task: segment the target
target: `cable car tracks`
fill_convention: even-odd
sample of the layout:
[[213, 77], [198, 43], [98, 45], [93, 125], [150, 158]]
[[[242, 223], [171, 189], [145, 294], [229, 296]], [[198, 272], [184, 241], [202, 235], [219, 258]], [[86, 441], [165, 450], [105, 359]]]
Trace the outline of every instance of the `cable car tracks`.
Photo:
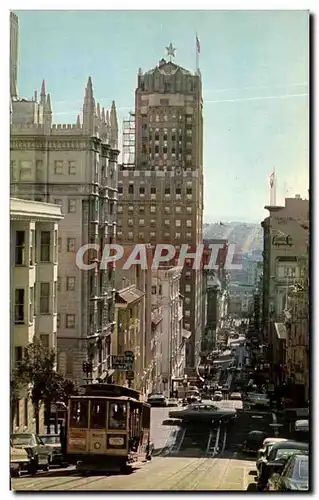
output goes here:
[[163, 448], [153, 456], [185, 456], [197, 456], [201, 457], [205, 456], [213, 458], [223, 453], [225, 449], [227, 438], [227, 428], [224, 426], [220, 426], [216, 428], [211, 428], [206, 430], [199, 427], [180, 427], [176, 433], [176, 429], [172, 430]]

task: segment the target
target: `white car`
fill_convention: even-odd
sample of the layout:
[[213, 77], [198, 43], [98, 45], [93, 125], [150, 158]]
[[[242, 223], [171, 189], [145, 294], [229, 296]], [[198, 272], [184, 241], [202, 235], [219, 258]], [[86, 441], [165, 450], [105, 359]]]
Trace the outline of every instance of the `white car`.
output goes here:
[[221, 392], [217, 391], [214, 393], [213, 400], [216, 401], [221, 401], [223, 400], [223, 396]]

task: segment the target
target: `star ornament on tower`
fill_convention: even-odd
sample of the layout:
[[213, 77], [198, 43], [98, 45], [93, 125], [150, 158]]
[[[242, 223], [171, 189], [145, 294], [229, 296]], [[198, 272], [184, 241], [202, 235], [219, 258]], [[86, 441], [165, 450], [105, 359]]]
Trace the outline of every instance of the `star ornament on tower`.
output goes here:
[[166, 47], [167, 52], [167, 56], [171, 58], [170, 59], [171, 61], [172, 57], [175, 57], [176, 48], [174, 48], [172, 43], [170, 43], [169, 46]]

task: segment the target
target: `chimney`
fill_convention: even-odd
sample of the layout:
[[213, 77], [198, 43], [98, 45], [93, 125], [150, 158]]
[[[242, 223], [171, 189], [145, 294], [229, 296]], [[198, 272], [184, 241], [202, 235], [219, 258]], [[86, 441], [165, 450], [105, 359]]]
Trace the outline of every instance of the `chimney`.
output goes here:
[[301, 199], [301, 198], [300, 194], [295, 194], [295, 199]]

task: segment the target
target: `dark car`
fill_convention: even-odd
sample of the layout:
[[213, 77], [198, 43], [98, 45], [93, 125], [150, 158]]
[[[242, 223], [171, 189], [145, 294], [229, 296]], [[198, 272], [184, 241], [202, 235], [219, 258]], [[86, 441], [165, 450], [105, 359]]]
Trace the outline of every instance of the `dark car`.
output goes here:
[[289, 457], [294, 454], [302, 452], [308, 454], [309, 444], [295, 441], [285, 441], [273, 445], [270, 449], [267, 455], [263, 457], [260, 463], [259, 472], [258, 470], [257, 488], [260, 492], [266, 489], [269, 478], [275, 473], [281, 473], [286, 462]]
[[181, 410], [169, 411], [169, 418], [178, 419], [186, 421], [211, 421], [215, 420], [219, 421], [221, 420], [228, 421], [232, 419], [236, 418], [237, 414], [236, 410], [231, 408], [221, 408], [216, 406], [212, 404], [194, 404], [188, 405], [185, 409]]
[[60, 436], [56, 434], [48, 434], [46, 435], [41, 435], [40, 437], [49, 450], [50, 448], [51, 450], [51, 463], [52, 465], [56, 465], [63, 466], [64, 462], [62, 454], [62, 449], [61, 445]]
[[15, 433], [11, 435], [11, 441], [12, 445], [16, 448], [22, 448], [26, 450], [30, 459], [30, 463], [29, 472], [35, 474], [40, 467], [44, 470], [48, 470], [51, 462], [51, 450], [47, 447], [39, 436], [35, 434], [31, 433]]
[[258, 430], [254, 430], [250, 432], [249, 433], [243, 445], [243, 452], [246, 453], [257, 453], [257, 452], [262, 446], [263, 442], [266, 438], [267, 437], [267, 433]]
[[280, 442], [287, 441], [287, 439], [285, 438], [271, 437], [267, 437], [264, 441], [262, 446], [257, 452], [256, 463], [256, 467], [258, 471], [259, 469], [264, 456], [266, 456], [269, 452], [272, 446]]
[[285, 465], [281, 474], [277, 473], [274, 474], [269, 478], [268, 483], [267, 490], [272, 491], [309, 491], [309, 456], [300, 453], [291, 456]]

